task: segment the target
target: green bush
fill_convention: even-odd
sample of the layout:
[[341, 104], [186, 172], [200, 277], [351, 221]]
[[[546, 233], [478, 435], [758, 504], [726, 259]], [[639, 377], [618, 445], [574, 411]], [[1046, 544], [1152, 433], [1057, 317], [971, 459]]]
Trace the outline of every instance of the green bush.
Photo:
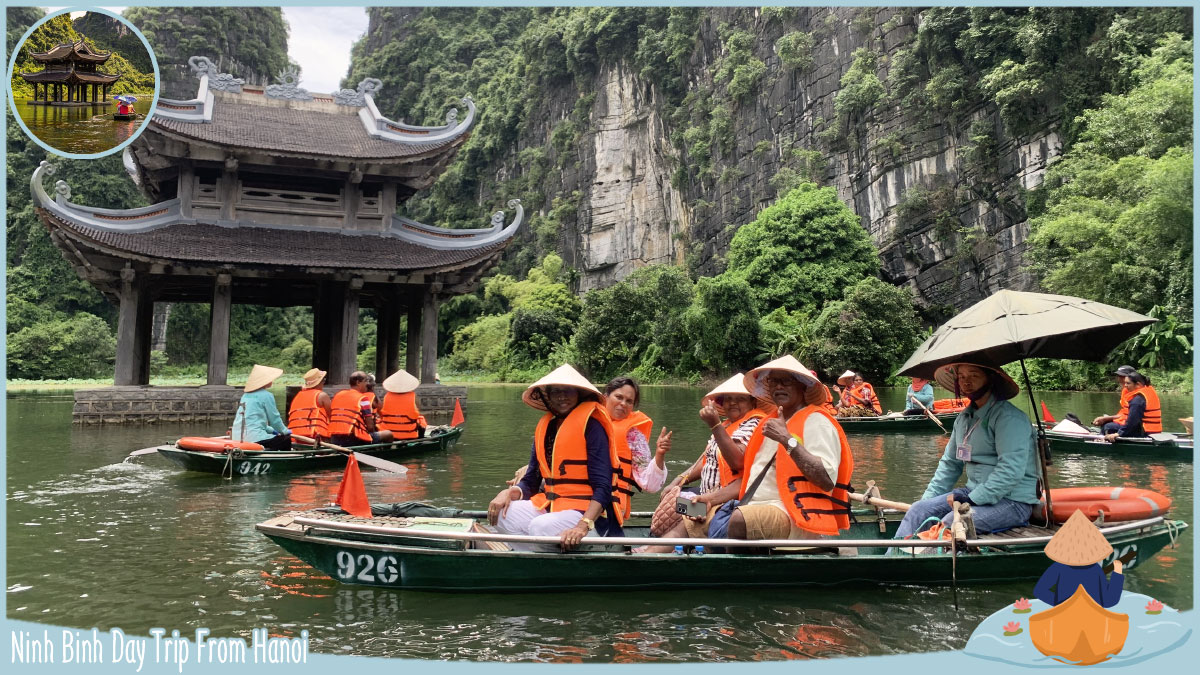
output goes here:
[[840, 81], [841, 90], [836, 94], [834, 101], [835, 112], [844, 119], [860, 116], [866, 113], [882, 100], [886, 92], [885, 88], [874, 71], [879, 55], [864, 47], [856, 50], [853, 55], [853, 62]]
[[782, 36], [776, 43], [776, 50], [782, 62], [786, 67], [803, 71], [808, 69], [813, 64], [813, 55], [814, 39], [810, 33], [799, 31], [793, 31]]
[[725, 274], [715, 277], [699, 279], [695, 286], [695, 297], [683, 318], [683, 326], [693, 345], [693, 353], [698, 364], [708, 372], [723, 373], [753, 367], [759, 344], [759, 315], [755, 308], [750, 288], [744, 279]]
[[69, 318], [62, 316], [30, 325], [7, 336], [8, 377], [16, 379], [58, 379], [98, 377], [111, 375], [116, 352], [116, 339], [103, 319], [87, 313], [78, 313]]
[[828, 303], [816, 319], [813, 328], [813, 362], [817, 368], [827, 374], [850, 369], [863, 374], [866, 379], [877, 382], [883, 381], [910, 356], [918, 344], [921, 330], [912, 293], [907, 287], [894, 287], [874, 277], [867, 277], [846, 289], [844, 300]]

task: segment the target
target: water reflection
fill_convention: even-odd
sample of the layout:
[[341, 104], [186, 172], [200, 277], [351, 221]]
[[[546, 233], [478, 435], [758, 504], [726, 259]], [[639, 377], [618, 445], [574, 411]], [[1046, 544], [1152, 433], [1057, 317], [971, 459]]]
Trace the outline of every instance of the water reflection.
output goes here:
[[113, 120], [113, 113], [117, 110], [117, 105], [51, 106], [36, 104], [28, 104], [26, 100], [16, 100], [16, 108], [21, 119], [33, 134], [52, 148], [65, 152], [81, 154], [99, 153], [117, 146], [136, 133], [147, 120], [146, 116], [150, 111], [153, 95], [145, 95], [132, 105], [141, 116], [134, 120]]

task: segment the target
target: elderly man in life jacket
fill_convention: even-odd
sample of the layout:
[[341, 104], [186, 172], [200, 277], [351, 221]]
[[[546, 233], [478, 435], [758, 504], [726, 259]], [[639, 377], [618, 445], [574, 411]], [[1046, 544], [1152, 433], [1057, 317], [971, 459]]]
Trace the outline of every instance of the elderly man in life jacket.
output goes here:
[[[569, 365], [565, 364], [528, 387], [522, 398], [526, 404], [545, 413], [536, 425], [530, 458], [524, 473], [517, 483], [500, 492], [488, 505], [488, 522], [504, 533], [559, 537], [561, 549], [570, 550], [594, 529], [601, 536], [621, 536], [622, 511], [615, 508], [614, 483], [620, 464], [616, 449], [613, 425], [604, 409], [601, 392]], [[527, 546], [516, 544], [517, 549], [552, 550], [559, 547], [545, 545]]]
[[[854, 465], [853, 457], [842, 428], [825, 409], [827, 390], [806, 367], [789, 354], [746, 373], [744, 387], [757, 398], [770, 401], [777, 409], [754, 432], [746, 446], [741, 480], [715, 492], [699, 497], [697, 501], [716, 505], [737, 497], [738, 502], [728, 520], [727, 537], [739, 539], [796, 539], [832, 536], [849, 527], [849, 484]], [[710, 527], [709, 536], [717, 536]]]

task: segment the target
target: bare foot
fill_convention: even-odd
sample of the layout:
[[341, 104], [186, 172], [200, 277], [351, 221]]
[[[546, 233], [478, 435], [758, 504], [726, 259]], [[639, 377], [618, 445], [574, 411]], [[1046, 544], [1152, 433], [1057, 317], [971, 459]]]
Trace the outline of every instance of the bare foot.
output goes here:
[[668, 546], [640, 546], [632, 549], [632, 553], [638, 554], [651, 553], [670, 553], [674, 551], [674, 547]]

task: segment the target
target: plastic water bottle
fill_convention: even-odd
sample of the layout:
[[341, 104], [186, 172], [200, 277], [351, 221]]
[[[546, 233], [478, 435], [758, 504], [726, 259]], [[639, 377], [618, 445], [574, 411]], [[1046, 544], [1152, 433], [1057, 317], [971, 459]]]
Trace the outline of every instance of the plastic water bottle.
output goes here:
[[698, 555], [703, 555], [705, 554], [704, 547], [703, 545], [699, 545], [695, 546], [695, 554]]
[[675, 546], [674, 551], [675, 555], [683, 555], [684, 551], [684, 547], [682, 545], [679, 545]]

